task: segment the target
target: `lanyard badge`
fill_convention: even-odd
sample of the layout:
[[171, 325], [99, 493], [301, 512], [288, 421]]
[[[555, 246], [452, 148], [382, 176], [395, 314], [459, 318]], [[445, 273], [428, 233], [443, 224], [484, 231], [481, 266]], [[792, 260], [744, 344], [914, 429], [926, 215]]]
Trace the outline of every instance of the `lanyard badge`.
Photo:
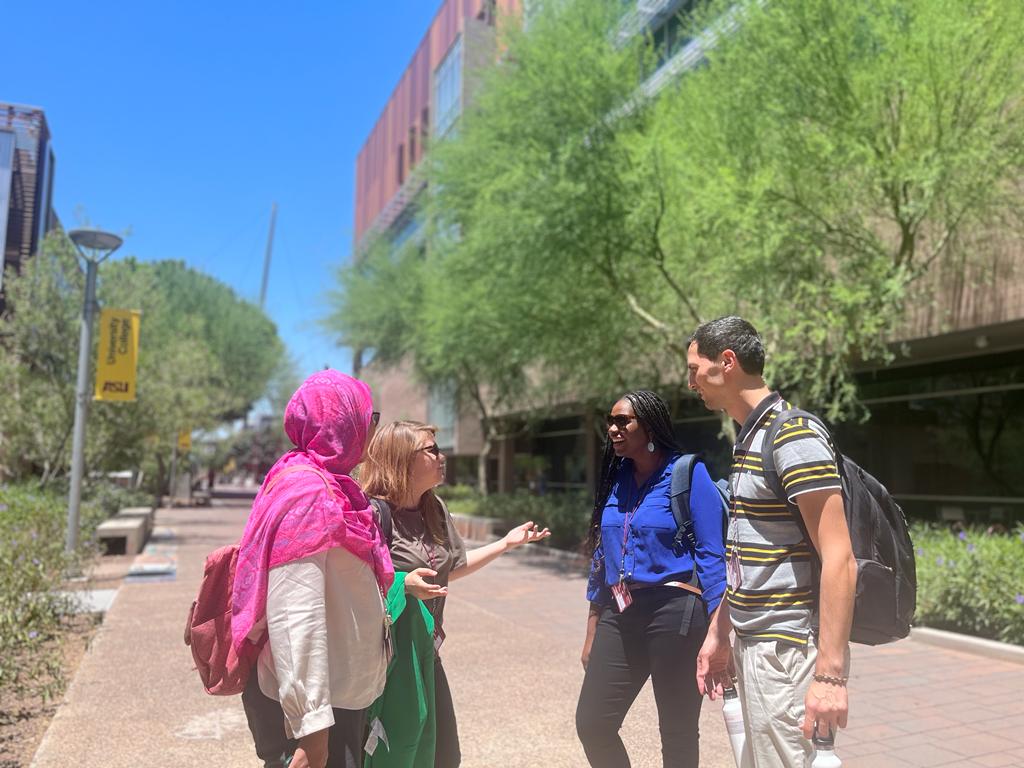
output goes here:
[[629, 589], [626, 583], [621, 581], [611, 587], [611, 592], [616, 602], [619, 613], [623, 612], [631, 605], [633, 600]]

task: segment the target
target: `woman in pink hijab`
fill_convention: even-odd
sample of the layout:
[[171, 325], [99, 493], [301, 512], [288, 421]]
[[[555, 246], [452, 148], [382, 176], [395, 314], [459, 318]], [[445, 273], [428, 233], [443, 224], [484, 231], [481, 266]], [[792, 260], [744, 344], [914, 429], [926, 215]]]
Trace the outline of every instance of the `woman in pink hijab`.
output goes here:
[[267, 768], [290, 767], [360, 766], [366, 707], [382, 692], [385, 680], [388, 623], [382, 598], [395, 576], [388, 548], [368, 500], [350, 474], [360, 460], [377, 424], [368, 385], [338, 371], [326, 370], [309, 377], [293, 395], [285, 411], [284, 429], [296, 448], [282, 456], [269, 471], [256, 498], [240, 544], [233, 591], [232, 632], [237, 653], [258, 659], [242, 698], [258, 754]]

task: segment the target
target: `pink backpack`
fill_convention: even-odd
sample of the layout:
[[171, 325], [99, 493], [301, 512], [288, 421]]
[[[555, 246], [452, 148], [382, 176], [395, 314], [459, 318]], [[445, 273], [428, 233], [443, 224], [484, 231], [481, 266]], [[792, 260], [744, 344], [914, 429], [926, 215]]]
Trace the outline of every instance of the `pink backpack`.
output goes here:
[[[238, 543], [218, 548], [206, 558], [204, 573], [199, 592], [189, 611], [184, 636], [185, 645], [190, 646], [195, 665], [205, 689], [210, 695], [235, 695], [244, 691], [254, 662], [253, 658], [239, 656], [233, 647], [232, 636], [232, 591], [239, 549]], [[311, 471], [321, 476], [332, 499], [334, 495], [323, 473], [309, 466], [295, 466], [283, 470], [273, 479], [263, 493], [268, 493], [282, 477], [296, 471]]]
[[184, 636], [185, 645], [190, 646], [196, 667], [207, 693], [214, 695], [232, 695], [241, 693], [245, 688], [253, 662], [252, 658], [240, 658], [233, 648], [231, 627], [232, 609], [231, 596], [239, 548], [237, 543], [216, 549], [206, 559], [203, 578], [198, 595], [190, 608]]

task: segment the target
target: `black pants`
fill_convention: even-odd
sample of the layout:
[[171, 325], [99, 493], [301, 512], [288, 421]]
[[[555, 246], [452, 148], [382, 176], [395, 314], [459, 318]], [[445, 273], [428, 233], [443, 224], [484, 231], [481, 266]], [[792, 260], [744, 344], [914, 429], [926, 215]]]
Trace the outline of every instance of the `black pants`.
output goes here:
[[702, 699], [695, 686], [696, 658], [707, 631], [707, 621], [702, 601], [692, 593], [675, 587], [654, 587], [633, 591], [633, 604], [620, 614], [610, 607], [605, 609], [599, 621], [576, 712], [576, 728], [590, 765], [596, 768], [629, 768], [630, 761], [618, 733], [624, 718], [648, 678], [652, 679], [658, 714], [664, 768], [697, 768], [699, 760], [698, 723]]
[[[257, 670], [253, 668], [242, 696], [242, 700], [249, 727], [255, 743], [257, 755], [263, 762], [265, 768], [283, 768], [298, 746], [298, 741], [287, 737], [284, 725], [284, 715], [279, 703], [263, 694], [259, 687]], [[333, 708], [335, 723], [329, 730], [327, 768], [361, 768], [363, 751], [366, 735], [365, 710], [348, 710]]]
[[461, 754], [457, 726], [452, 697], [447, 679], [439, 657], [435, 663], [435, 718], [436, 728], [435, 759], [434, 764], [435, 768], [458, 768], [461, 762]]

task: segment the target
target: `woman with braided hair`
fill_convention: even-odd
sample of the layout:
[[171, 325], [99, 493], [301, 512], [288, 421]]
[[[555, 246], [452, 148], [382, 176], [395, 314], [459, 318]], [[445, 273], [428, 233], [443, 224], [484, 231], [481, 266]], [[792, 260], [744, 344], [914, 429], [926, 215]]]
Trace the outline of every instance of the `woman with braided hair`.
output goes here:
[[647, 679], [651, 677], [658, 711], [664, 767], [690, 768], [699, 765], [698, 722], [702, 699], [694, 683], [697, 655], [707, 630], [707, 621], [721, 600], [726, 587], [721, 498], [702, 462], [693, 463], [689, 506], [697, 545], [676, 545], [677, 525], [671, 507], [672, 469], [682, 452], [673, 433], [668, 407], [658, 395], [644, 390], [624, 394], [607, 415], [607, 436], [589, 538], [593, 558], [587, 595], [590, 606], [581, 660], [586, 671], [576, 713], [577, 732], [591, 767], [626, 768], [631, 764], [618, 732], [629, 709]]

